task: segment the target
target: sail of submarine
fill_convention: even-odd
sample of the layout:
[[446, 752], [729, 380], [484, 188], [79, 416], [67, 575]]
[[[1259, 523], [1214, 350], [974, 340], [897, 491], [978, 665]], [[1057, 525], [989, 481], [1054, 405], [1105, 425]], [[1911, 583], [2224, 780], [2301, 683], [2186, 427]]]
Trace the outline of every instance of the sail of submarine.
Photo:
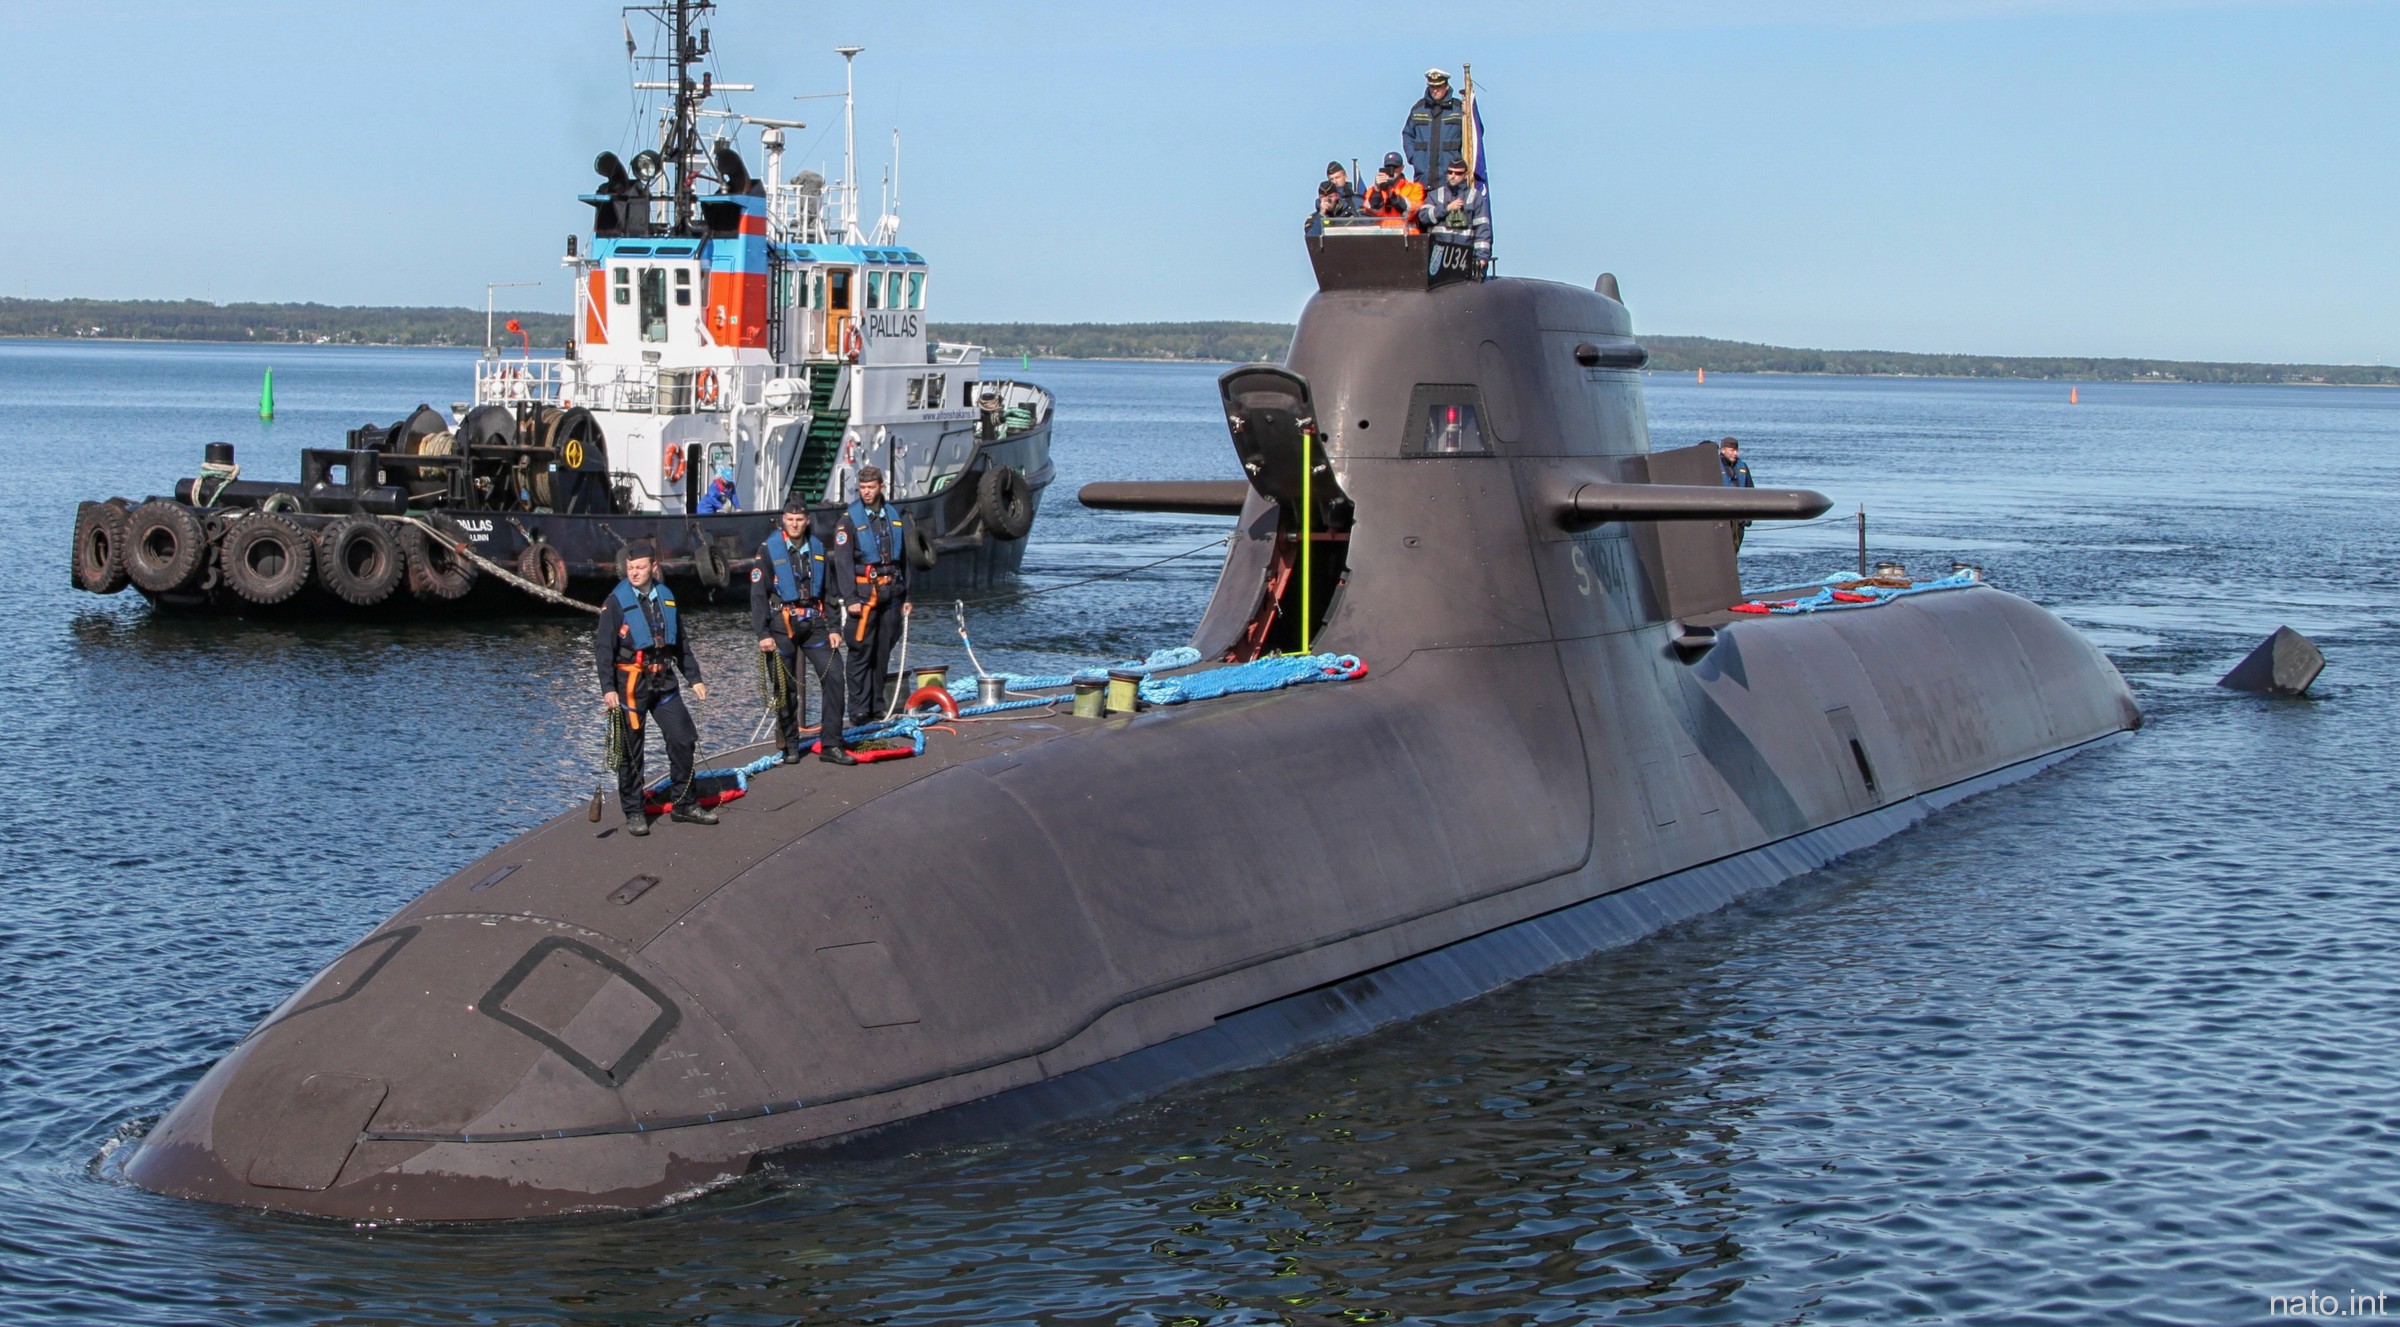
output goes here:
[[[2104, 656], [2047, 610], [1987, 584], [1914, 595], [1856, 611], [1740, 617], [1729, 520], [1809, 517], [1827, 504], [1806, 491], [1722, 488], [1704, 450], [1650, 451], [1632, 326], [1614, 287], [1431, 274], [1422, 238], [1390, 231], [1310, 240], [1319, 282], [1284, 365], [1237, 368], [1222, 383], [1241, 480], [1086, 488], [1092, 505], [1232, 513], [1235, 537], [1194, 642], [1212, 662], [1293, 649], [1306, 622], [1316, 647], [1368, 660], [1366, 678], [1087, 719], [1044, 713], [935, 737], [922, 757], [845, 771], [810, 763], [765, 772], [715, 829], [628, 839], [563, 815], [465, 867], [374, 929], [232, 1048], [134, 1150], [124, 1172], [138, 1186], [197, 1199], [356, 1220], [483, 1220], [650, 1207], [869, 1138], [900, 1146], [1054, 1119], [1371, 1030], [1640, 935], [1894, 833], [1945, 804], [2044, 768], [2139, 724], [2130, 691]], [[1303, 522], [1315, 599], [1300, 600]]]

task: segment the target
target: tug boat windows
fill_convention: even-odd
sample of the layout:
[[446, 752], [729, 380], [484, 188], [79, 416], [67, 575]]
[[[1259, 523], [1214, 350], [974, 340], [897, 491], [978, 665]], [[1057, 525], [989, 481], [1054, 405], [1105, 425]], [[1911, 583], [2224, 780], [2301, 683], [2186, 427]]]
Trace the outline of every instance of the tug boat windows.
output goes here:
[[924, 409], [927, 380], [921, 377], [908, 379], [907, 404], [906, 408], [910, 410]]
[[680, 307], [688, 307], [692, 300], [692, 274], [689, 268], [679, 267], [674, 270], [675, 284], [675, 304]]
[[825, 277], [821, 273], [814, 276], [810, 282], [811, 292], [803, 297], [803, 307], [823, 307], [825, 300]]
[[908, 307], [903, 300], [903, 274], [895, 271], [887, 274], [887, 295], [886, 306], [895, 309], [902, 309]]
[[641, 270], [639, 283], [640, 303], [641, 339], [646, 342], [664, 342], [668, 339], [666, 306], [666, 282], [664, 268], [646, 267]]
[[913, 272], [908, 275], [906, 308], [921, 309], [925, 274]]
[[629, 305], [631, 301], [631, 268], [620, 265], [614, 268], [614, 303], [618, 305]]
[[882, 298], [883, 285], [880, 273], [869, 272], [864, 282], [866, 310], [876, 310], [883, 307]]

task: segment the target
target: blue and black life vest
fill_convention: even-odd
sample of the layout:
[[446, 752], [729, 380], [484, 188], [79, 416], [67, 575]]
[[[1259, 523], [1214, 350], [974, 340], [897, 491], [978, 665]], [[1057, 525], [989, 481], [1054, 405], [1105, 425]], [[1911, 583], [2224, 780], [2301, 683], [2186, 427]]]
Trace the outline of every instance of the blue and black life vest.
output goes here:
[[826, 555], [812, 532], [800, 548], [810, 576], [805, 596], [800, 590], [798, 574], [793, 564], [792, 546], [784, 533], [777, 529], [767, 539], [767, 552], [774, 571], [776, 595], [785, 603], [820, 601], [824, 590]]
[[662, 585], [655, 588], [664, 631], [663, 642], [653, 636], [648, 616], [641, 606], [641, 593], [627, 580], [622, 579], [610, 597], [619, 609], [626, 629], [624, 638], [635, 650], [646, 651], [657, 648], [673, 649], [680, 641], [676, 601]]
[[[871, 516], [862, 501], [853, 500], [847, 511], [858, 540], [856, 555], [858, 563], [863, 566], [899, 561], [905, 552], [905, 537], [903, 519], [898, 509], [888, 503], [884, 504], [881, 513]], [[888, 525], [889, 549], [884, 544], [884, 529]]]

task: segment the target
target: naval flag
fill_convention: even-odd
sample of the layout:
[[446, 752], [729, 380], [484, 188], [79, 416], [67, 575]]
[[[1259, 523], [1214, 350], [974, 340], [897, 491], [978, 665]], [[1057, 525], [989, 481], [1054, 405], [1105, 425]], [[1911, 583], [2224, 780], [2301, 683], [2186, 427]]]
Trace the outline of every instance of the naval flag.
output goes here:
[[1471, 179], [1477, 188], [1486, 192], [1488, 199], [1488, 179], [1484, 146], [1484, 134], [1473, 81], [1471, 65], [1462, 64], [1463, 82], [1463, 155], [1470, 167]]

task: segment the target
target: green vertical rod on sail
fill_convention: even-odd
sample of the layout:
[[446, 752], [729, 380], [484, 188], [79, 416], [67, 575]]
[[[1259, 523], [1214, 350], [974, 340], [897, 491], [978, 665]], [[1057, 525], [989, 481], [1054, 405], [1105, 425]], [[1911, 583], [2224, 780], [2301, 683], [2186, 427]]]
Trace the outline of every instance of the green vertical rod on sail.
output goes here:
[[1300, 653], [1307, 656], [1310, 652], [1313, 605], [1313, 543], [1311, 526], [1313, 477], [1313, 431], [1304, 428], [1302, 432], [1302, 497], [1300, 519], [1300, 561], [1302, 585], [1300, 628]]
[[274, 405], [271, 367], [265, 369], [259, 403], [259, 417], [263, 420], [272, 420], [274, 416]]

